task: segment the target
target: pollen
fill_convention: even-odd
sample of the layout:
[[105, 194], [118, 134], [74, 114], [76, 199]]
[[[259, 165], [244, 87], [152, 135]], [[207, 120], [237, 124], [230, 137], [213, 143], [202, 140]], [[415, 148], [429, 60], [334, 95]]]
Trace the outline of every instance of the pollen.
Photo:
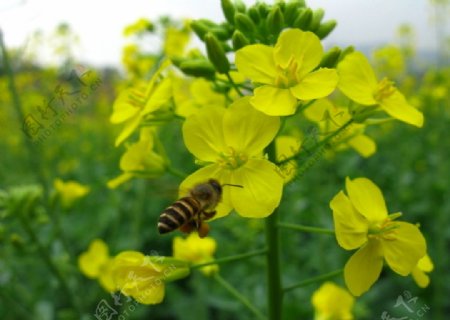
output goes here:
[[374, 93], [374, 99], [377, 101], [381, 101], [391, 96], [396, 90], [394, 83], [386, 78], [384, 78], [378, 83], [378, 87]]
[[291, 59], [287, 67], [283, 68], [282, 67], [278, 65], [278, 67], [277, 65], [278, 73], [275, 79], [275, 86], [282, 88], [288, 88], [298, 84], [299, 80], [297, 75], [298, 63], [295, 59], [291, 58]]
[[230, 147], [228, 147], [226, 152], [221, 153], [220, 155], [220, 159], [218, 160], [218, 164], [223, 168], [231, 169], [235, 169], [240, 167], [246, 163], [248, 159], [247, 155], [241, 152], [237, 152], [234, 148]]
[[394, 223], [391, 219], [387, 219], [383, 221], [384, 222], [374, 224], [369, 227], [368, 238], [383, 240], [396, 240], [396, 231], [395, 231], [398, 227], [395, 222]]

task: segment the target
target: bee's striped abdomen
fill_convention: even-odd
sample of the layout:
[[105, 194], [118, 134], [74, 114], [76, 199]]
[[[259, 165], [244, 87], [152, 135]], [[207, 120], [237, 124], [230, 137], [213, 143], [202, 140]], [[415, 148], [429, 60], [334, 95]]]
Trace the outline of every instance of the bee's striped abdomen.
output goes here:
[[197, 214], [200, 209], [200, 205], [198, 201], [191, 197], [185, 197], [178, 200], [170, 206], [163, 211], [159, 218], [158, 226], [158, 230], [160, 234], [168, 233], [177, 229], [191, 220]]

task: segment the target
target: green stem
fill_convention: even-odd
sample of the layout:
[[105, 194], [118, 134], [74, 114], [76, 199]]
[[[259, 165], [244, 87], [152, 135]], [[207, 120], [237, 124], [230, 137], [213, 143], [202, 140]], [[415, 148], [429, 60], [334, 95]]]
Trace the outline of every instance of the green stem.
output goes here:
[[239, 96], [243, 97], [244, 95], [240, 90], [236, 83], [233, 80], [230, 74], [229, 73], [228, 71], [226, 74], [226, 75], [230, 83], [235, 90], [238, 94]]
[[266, 318], [250, 301], [237, 290], [228, 282], [224, 279], [217, 273], [214, 275], [214, 279], [228, 291], [235, 298], [240, 301], [243, 305], [247, 307], [247, 309], [253, 313], [256, 318], [262, 320], [266, 320]]
[[196, 269], [194, 268], [199, 268], [210, 265], [227, 263], [230, 262], [242, 260], [252, 257], [265, 254], [267, 253], [267, 249], [260, 249], [262, 250], [258, 250], [247, 253], [230, 256], [222, 258], [203, 263], [197, 264], [192, 265], [191, 268]]
[[168, 166], [167, 169], [168, 172], [173, 175], [180, 178], [185, 179], [187, 175], [187, 174], [184, 173], [177, 169], [170, 166]]
[[[278, 216], [279, 214], [276, 208], [273, 213], [265, 219], [265, 229], [267, 249], [267, 286], [268, 311], [270, 320], [277, 320], [282, 319], [282, 301], [283, 295], [281, 282], [280, 261], [280, 250], [278, 222]], [[267, 152], [270, 160], [274, 161], [276, 156], [275, 142], [274, 141], [267, 147]]]
[[288, 286], [283, 289], [284, 292], [286, 292], [299, 288], [318, 282], [321, 282], [328, 279], [333, 278], [339, 275], [343, 272], [343, 269], [339, 269], [322, 275], [305, 280], [299, 282], [295, 284]]
[[333, 235], [335, 234], [334, 230], [316, 227], [307, 226], [289, 223], [278, 223], [278, 227], [283, 228], [295, 230], [304, 232], [315, 233], [326, 234]]

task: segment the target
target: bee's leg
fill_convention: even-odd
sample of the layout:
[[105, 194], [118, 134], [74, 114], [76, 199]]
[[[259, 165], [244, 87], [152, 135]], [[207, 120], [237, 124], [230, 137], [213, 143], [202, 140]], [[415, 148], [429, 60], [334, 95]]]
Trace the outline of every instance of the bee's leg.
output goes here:
[[179, 230], [184, 233], [190, 233], [194, 231], [194, 230], [198, 230], [198, 222], [194, 220], [191, 220], [180, 227]]
[[202, 238], [206, 237], [208, 235], [210, 228], [207, 222], [201, 221], [200, 224], [199, 228], [197, 230], [199, 237]]
[[208, 220], [212, 218], [216, 215], [217, 212], [215, 210], [210, 212], [203, 211], [203, 218], [204, 216], [203, 220]]

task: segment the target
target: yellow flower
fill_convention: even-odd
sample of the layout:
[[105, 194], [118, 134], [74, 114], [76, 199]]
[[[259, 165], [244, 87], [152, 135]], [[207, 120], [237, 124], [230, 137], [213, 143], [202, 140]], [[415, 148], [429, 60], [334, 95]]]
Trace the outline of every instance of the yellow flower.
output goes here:
[[171, 80], [167, 78], [160, 79], [161, 74], [165, 68], [169, 65], [169, 61], [163, 62], [158, 70], [147, 85], [142, 83], [133, 87], [126, 89], [120, 93], [113, 106], [113, 112], [110, 118], [111, 123], [120, 123], [125, 122], [125, 126], [117, 138], [115, 144], [117, 146], [130, 136], [139, 125], [144, 117], [152, 114], [159, 110], [168, 103], [172, 95]]
[[80, 198], [84, 197], [86, 195], [90, 192], [90, 188], [75, 181], [70, 180], [65, 182], [58, 178], [54, 180], [54, 187], [60, 200], [63, 207], [68, 208], [73, 205], [74, 202]]
[[384, 259], [393, 271], [403, 276], [408, 276], [420, 260], [426, 253], [426, 242], [418, 227], [410, 223], [393, 221], [402, 214], [400, 213], [388, 215], [384, 199], [380, 189], [371, 181], [365, 178], [358, 178], [352, 181], [347, 177], [346, 182], [347, 197], [342, 190], [334, 197], [330, 203], [333, 214], [336, 236], [339, 245], [347, 250], [359, 249], [347, 262], [344, 269], [344, 279], [352, 295], [359, 296], [368, 290], [378, 278], [382, 269]]
[[[174, 258], [198, 264], [205, 263], [214, 260], [213, 256], [216, 250], [217, 245], [215, 240], [210, 237], [200, 238], [198, 234], [194, 232], [190, 234], [187, 238], [175, 237], [173, 241], [173, 254]], [[211, 265], [200, 268], [200, 270], [206, 275], [208, 276], [218, 271], [218, 265]]]
[[186, 263], [172, 258], [166, 257], [144, 256], [142, 253], [133, 251], [126, 251], [117, 255], [113, 260], [112, 271], [114, 281], [117, 289], [121, 291], [124, 295], [133, 297], [138, 302], [144, 304], [157, 304], [162, 302], [165, 292], [165, 283], [186, 277], [190, 271]]
[[124, 36], [137, 35], [139, 35], [147, 31], [152, 31], [154, 28], [153, 24], [148, 20], [144, 18], [141, 18], [131, 24], [126, 26], [123, 31]]
[[236, 65], [239, 71], [253, 81], [262, 85], [254, 90], [254, 95], [250, 102], [257, 109], [269, 115], [278, 115], [282, 116], [294, 114], [296, 111], [298, 100], [310, 100], [326, 97], [335, 89], [338, 79], [336, 70], [323, 68], [313, 71], [319, 64], [323, 55], [323, 49], [319, 39], [313, 32], [305, 32], [298, 29], [290, 29], [280, 34], [275, 47], [259, 44], [249, 45], [244, 47], [236, 52]]
[[[334, 132], [344, 125], [351, 117], [347, 109], [343, 108], [339, 108], [334, 105], [327, 99], [320, 99], [315, 102], [304, 111], [305, 117], [312, 121], [317, 122], [320, 128], [320, 137], [324, 138], [328, 135]], [[363, 124], [353, 123], [353, 124], [339, 134], [339, 136], [334, 140], [333, 147], [336, 143], [336, 150], [343, 149], [350, 147], [359, 153], [362, 157], [371, 157], [376, 151], [376, 144], [374, 140], [368, 136], [364, 134], [365, 125]]]
[[114, 188], [134, 177], [140, 177], [153, 178], [161, 175], [166, 171], [167, 163], [164, 157], [154, 151], [155, 139], [154, 134], [151, 128], [143, 128], [140, 133], [140, 141], [129, 146], [128, 149], [121, 158], [120, 165], [121, 170], [124, 171], [121, 175], [107, 182], [108, 188]]
[[350, 99], [362, 105], [367, 106], [377, 105], [392, 117], [407, 123], [421, 128], [423, 124], [423, 114], [408, 103], [403, 95], [396, 89], [391, 81], [385, 78], [379, 82], [366, 57], [361, 52], [354, 52], [347, 55], [338, 65], [339, 81], [338, 88]]
[[428, 286], [430, 282], [429, 276], [426, 274], [432, 271], [433, 271], [434, 267], [433, 263], [428, 255], [425, 255], [424, 257], [419, 260], [416, 266], [413, 270], [411, 274], [414, 280], [417, 284], [419, 287], [424, 288]]
[[315, 291], [312, 297], [312, 303], [315, 309], [315, 320], [349, 320], [353, 319], [352, 310], [355, 299], [344, 289], [331, 282], [325, 282], [319, 289]]
[[191, 153], [204, 163], [212, 163], [200, 169], [192, 174], [183, 181], [180, 187], [182, 191], [188, 190], [198, 183], [202, 183], [213, 177], [222, 183], [241, 185], [243, 188], [227, 186], [223, 188], [223, 200], [217, 208], [217, 217], [225, 216], [234, 208], [240, 215], [245, 217], [262, 218], [270, 215], [280, 202], [284, 181], [277, 172], [277, 166], [263, 157], [263, 150], [274, 138], [280, 127], [280, 121], [278, 117], [270, 117], [254, 109], [249, 103], [249, 98], [245, 97], [235, 101], [228, 109], [211, 106], [203, 111], [187, 118], [183, 126], [183, 136], [185, 144]]
[[[278, 136], [275, 143], [276, 147], [277, 162], [283, 161], [295, 155], [299, 152], [301, 147], [301, 143], [300, 139], [290, 136]], [[290, 160], [279, 166], [279, 171], [278, 171], [283, 178], [285, 183], [289, 182], [295, 177], [297, 170], [298, 165], [295, 160]]]
[[100, 239], [96, 239], [91, 242], [87, 251], [82, 253], [78, 258], [78, 266], [81, 272], [88, 277], [92, 279], [98, 279], [100, 283], [105, 290], [109, 292], [113, 292], [115, 290], [115, 286], [112, 278], [111, 269], [111, 259], [109, 255], [109, 251], [107, 245]]
[[168, 27], [165, 34], [164, 51], [167, 57], [171, 58], [174, 57], [178, 57], [183, 55], [186, 47], [190, 39], [189, 31], [184, 29], [180, 30], [173, 27]]

